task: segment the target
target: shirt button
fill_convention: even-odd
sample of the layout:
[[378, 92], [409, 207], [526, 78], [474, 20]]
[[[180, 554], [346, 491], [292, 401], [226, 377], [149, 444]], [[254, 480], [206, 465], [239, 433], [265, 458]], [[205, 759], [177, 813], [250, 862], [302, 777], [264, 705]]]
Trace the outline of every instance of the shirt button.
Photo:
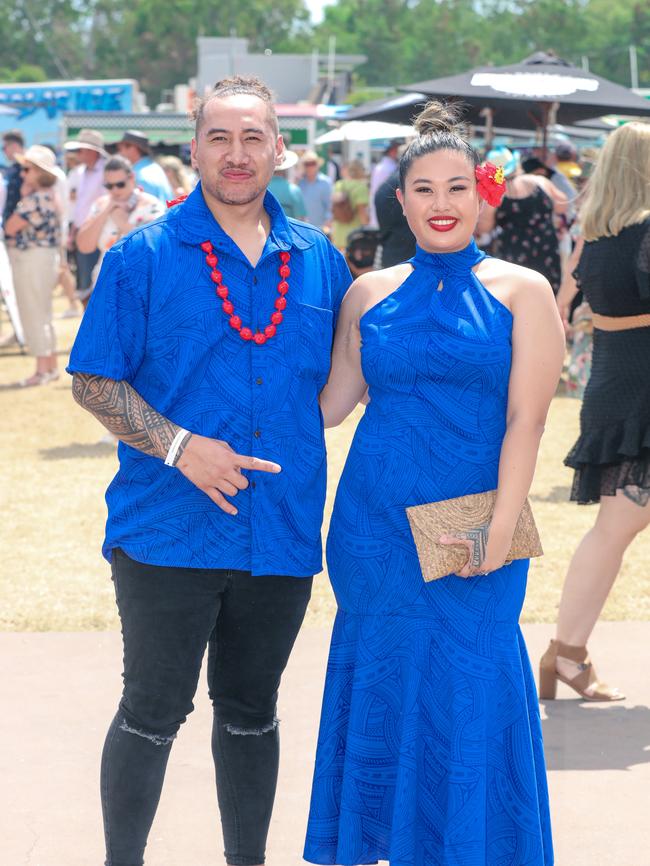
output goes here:
[[254, 436], [257, 438], [260, 438], [261, 434], [261, 429], [260, 431], [259, 429], [254, 432]]
[[257, 385], [262, 385], [263, 383], [263, 379], [260, 377], [259, 377], [255, 379]]
[[258, 278], [255, 276], [253, 276], [253, 281], [252, 279], [253, 285], [257, 285], [258, 283]]
[[256, 482], [254, 481], [251, 482], [251, 486], [254, 490], [256, 487]]

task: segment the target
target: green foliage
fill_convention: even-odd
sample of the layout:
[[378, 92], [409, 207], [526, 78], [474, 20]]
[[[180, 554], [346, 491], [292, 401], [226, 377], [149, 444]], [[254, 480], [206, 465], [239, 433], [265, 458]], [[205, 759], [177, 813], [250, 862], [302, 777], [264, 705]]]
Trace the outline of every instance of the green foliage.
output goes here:
[[15, 82], [38, 82], [47, 80], [47, 75], [45, 71], [42, 67], [31, 64], [23, 64], [14, 69], [9, 69], [5, 67], [0, 67], [0, 82], [8, 83]]
[[197, 36], [227, 36], [233, 33], [249, 39], [251, 50], [306, 52], [316, 49], [327, 53], [330, 37], [335, 36], [338, 54], [364, 54], [368, 60], [356, 73], [359, 87], [394, 86], [429, 78], [450, 75], [478, 65], [515, 63], [536, 50], [551, 50], [578, 66], [585, 55], [593, 72], [630, 86], [629, 44], [637, 45], [640, 86], [650, 86], [650, 4], [645, 0], [461, 0], [341, 0], [325, 9], [323, 22], [312, 28], [303, 0], [204, 0], [44, 0], [0, 0], [1, 79], [14, 81], [26, 79], [135, 77], [153, 105], [160, 100], [162, 91], [187, 80], [197, 72]]
[[390, 96], [395, 95], [396, 91], [390, 87], [383, 87], [368, 88], [359, 83], [356, 88], [348, 93], [345, 100], [347, 105], [355, 106], [360, 105], [366, 102], [373, 100], [386, 98]]
[[517, 62], [537, 50], [551, 51], [579, 66], [586, 56], [594, 72], [629, 87], [629, 44], [637, 45], [640, 85], [650, 86], [650, 4], [640, 0], [464, 0], [340, 0], [337, 5], [326, 8], [324, 20], [314, 31], [314, 45], [325, 51], [330, 36], [336, 36], [337, 52], [366, 54], [368, 61], [358, 71], [367, 84], [396, 85], [455, 74], [477, 65], [503, 65]]

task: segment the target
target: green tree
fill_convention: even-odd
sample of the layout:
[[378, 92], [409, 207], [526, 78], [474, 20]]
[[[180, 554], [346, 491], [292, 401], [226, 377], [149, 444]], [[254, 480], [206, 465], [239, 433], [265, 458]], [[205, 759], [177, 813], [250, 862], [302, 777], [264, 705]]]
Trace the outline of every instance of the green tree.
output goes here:
[[336, 53], [364, 54], [368, 59], [357, 75], [358, 86], [392, 86], [453, 74], [478, 65], [515, 63], [536, 50], [550, 50], [577, 64], [587, 55], [592, 71], [625, 85], [630, 85], [629, 45], [638, 47], [640, 85], [650, 86], [650, 4], [645, 0], [441, 0], [342, 0], [326, 8], [323, 23], [311, 29], [303, 0], [208, 0], [203, 4], [189, 0], [0, 0], [0, 43], [3, 47], [1, 76], [7, 80], [84, 77], [89, 78], [131, 77], [137, 79], [153, 105], [160, 100], [162, 91], [195, 75], [197, 66], [196, 37], [236, 35], [249, 39], [252, 51], [328, 51], [330, 36], [336, 37]]
[[262, 0], [221, 0], [199, 4], [192, 0], [140, 0], [127, 6], [122, 0], [102, 0], [97, 5], [91, 36], [95, 68], [110, 76], [126, 76], [136, 78], [152, 103], [158, 101], [162, 91], [195, 75], [197, 66], [197, 36], [228, 36], [232, 34], [249, 39], [252, 50], [295, 48], [294, 40], [306, 25], [308, 17], [303, 0], [275, 0], [272, 5]]
[[316, 30], [315, 43], [321, 51], [327, 51], [331, 35], [336, 37], [336, 52], [341, 53], [356, 53], [365, 55], [368, 61], [356, 72], [367, 85], [378, 85], [402, 83], [408, 78], [408, 54], [412, 27], [408, 10], [414, 5], [410, 0], [341, 0], [334, 6], [326, 7], [323, 23]]
[[618, 0], [614, 3], [609, 0], [590, 0], [586, 16], [588, 20], [588, 39], [584, 39], [582, 53], [588, 57], [591, 71], [627, 86], [631, 86], [629, 50], [630, 45], [635, 45], [638, 53], [639, 80], [640, 86], [650, 87], [650, 6], [645, 2], [641, 3], [636, 0]]
[[250, 40], [252, 50], [310, 50], [308, 16], [303, 0], [274, 0], [273, 5], [264, 0], [209, 0], [201, 4], [193, 0], [67, 0], [0, 0], [0, 43], [3, 48], [2, 64], [12, 78], [22, 64], [39, 65], [48, 78], [77, 78], [131, 77], [137, 79], [151, 102], [158, 102], [162, 91], [195, 75], [197, 64], [196, 40], [198, 36], [227, 36], [235, 33]]
[[39, 66], [28, 64], [24, 64], [14, 69], [9, 69], [5, 67], [0, 67], [0, 82], [37, 82], [47, 80], [47, 75], [44, 69]]
[[2, 61], [4, 66], [16, 72], [23, 65], [42, 68], [49, 78], [67, 78], [79, 74], [83, 55], [83, 21], [86, 14], [78, 0], [16, 0], [1, 0], [0, 5], [0, 43], [3, 47]]

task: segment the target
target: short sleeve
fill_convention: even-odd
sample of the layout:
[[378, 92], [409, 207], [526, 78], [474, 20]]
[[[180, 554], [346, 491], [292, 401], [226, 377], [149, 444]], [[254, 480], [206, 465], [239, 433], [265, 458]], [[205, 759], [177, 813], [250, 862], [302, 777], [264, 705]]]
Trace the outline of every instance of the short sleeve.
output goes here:
[[574, 280], [577, 287], [579, 291], [582, 291], [582, 286], [580, 268], [579, 262], [578, 264], [572, 272], [571, 275]]
[[636, 265], [636, 277], [639, 295], [642, 299], [646, 299], [650, 298], [650, 221], [647, 221], [647, 225], [638, 251]]
[[144, 356], [146, 342], [148, 301], [148, 280], [140, 262], [130, 263], [125, 260], [125, 244], [120, 244], [115, 248], [110, 249], [104, 257], [99, 276], [73, 346], [67, 371], [93, 374], [116, 380], [133, 381]]
[[344, 257], [332, 244], [328, 242], [332, 283], [332, 308], [334, 315], [335, 324], [338, 317], [339, 310], [341, 303], [353, 280], [350, 270]]

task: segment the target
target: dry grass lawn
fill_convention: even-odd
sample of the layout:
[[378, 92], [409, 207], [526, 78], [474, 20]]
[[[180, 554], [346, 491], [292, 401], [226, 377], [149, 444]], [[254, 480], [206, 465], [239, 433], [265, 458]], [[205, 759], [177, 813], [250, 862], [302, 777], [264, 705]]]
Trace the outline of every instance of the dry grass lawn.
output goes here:
[[[116, 468], [115, 448], [99, 443], [104, 431], [94, 419], [75, 405], [70, 392], [70, 380], [66, 375], [46, 387], [18, 390], [8, 384], [32, 373], [33, 361], [15, 350], [0, 349], [0, 444], [2, 459], [0, 543], [0, 630], [91, 630], [117, 627], [109, 569], [100, 554], [105, 512], [103, 493]], [[547, 556], [532, 563], [524, 620], [553, 622], [566, 566], [578, 540], [595, 519], [596, 507], [579, 507], [567, 501], [572, 474], [562, 466], [562, 459], [576, 436], [579, 402], [559, 397], [553, 403], [531, 497]], [[637, 539], [627, 554], [623, 570], [605, 609], [604, 618], [618, 620], [650, 620], [650, 582], [645, 571], [650, 558], [650, 532]], [[358, 416], [328, 434], [330, 481], [327, 509], [329, 515], [337, 481]], [[328, 622], [334, 613], [334, 602], [325, 574], [317, 579], [307, 622]], [[80, 320], [57, 319], [62, 367]], [[57, 299], [55, 310], [62, 312], [62, 302]]]

